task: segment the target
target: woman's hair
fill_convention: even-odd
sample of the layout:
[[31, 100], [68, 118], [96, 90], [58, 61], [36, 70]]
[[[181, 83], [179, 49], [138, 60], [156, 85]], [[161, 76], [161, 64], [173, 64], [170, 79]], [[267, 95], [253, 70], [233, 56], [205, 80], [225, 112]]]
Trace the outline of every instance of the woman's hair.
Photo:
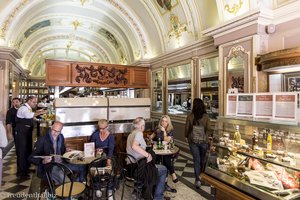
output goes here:
[[100, 124], [104, 124], [108, 125], [108, 121], [105, 119], [100, 119], [98, 122], [98, 126]]
[[145, 124], [145, 121], [143, 117], [138, 117], [133, 121], [133, 125], [135, 129], [138, 128], [140, 128], [142, 124]]
[[167, 124], [167, 129], [166, 130], [168, 134], [172, 129], [173, 131], [173, 125], [172, 125], [170, 117], [167, 115], [162, 115], [159, 121], [159, 126], [161, 126], [161, 123], [164, 117], [165, 119], [166, 117], [167, 121], [168, 125]]
[[195, 98], [193, 101], [193, 105], [192, 112], [194, 116], [194, 122], [202, 118], [203, 114], [206, 113], [205, 106], [203, 102], [200, 98]]

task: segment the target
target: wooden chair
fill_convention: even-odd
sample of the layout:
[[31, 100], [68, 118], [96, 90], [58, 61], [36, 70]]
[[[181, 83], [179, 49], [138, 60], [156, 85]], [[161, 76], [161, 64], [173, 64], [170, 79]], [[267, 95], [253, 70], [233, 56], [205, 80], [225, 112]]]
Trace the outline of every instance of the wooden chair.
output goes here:
[[46, 175], [49, 189], [49, 193], [51, 197], [55, 198], [65, 199], [69, 199], [71, 200], [72, 197], [76, 197], [83, 193], [84, 192], [86, 187], [84, 183], [74, 181], [74, 175], [73, 173], [68, 167], [61, 163], [51, 162], [52, 163], [48, 163], [45, 167], [46, 171]]

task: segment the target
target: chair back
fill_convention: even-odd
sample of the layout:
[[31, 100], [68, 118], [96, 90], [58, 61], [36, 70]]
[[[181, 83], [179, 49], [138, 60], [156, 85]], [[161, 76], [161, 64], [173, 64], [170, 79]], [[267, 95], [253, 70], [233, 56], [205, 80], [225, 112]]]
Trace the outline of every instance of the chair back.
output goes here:
[[138, 163], [136, 159], [131, 155], [124, 152], [119, 152], [116, 157], [116, 165], [118, 169], [118, 174], [119, 174], [125, 178], [130, 179], [138, 179], [138, 176], [137, 176], [139, 168], [138, 167]]
[[[103, 158], [99, 158], [91, 162], [88, 166], [87, 180], [90, 188], [91, 188], [93, 192], [98, 190], [102, 191], [103, 190], [109, 191], [107, 190], [114, 190], [115, 186], [114, 180], [115, 180], [114, 172], [113, 170], [115, 166], [115, 160], [112, 158], [105, 157]], [[107, 166], [108, 159], [110, 159], [110, 166]], [[104, 197], [100, 199], [106, 199], [108, 198]]]
[[124, 152], [118, 152], [116, 156], [116, 164], [115, 173], [118, 174], [123, 182], [122, 194], [121, 199], [123, 199], [125, 186], [134, 188], [136, 195], [135, 199], [140, 199], [141, 197], [142, 184], [138, 176], [139, 172], [139, 168], [137, 160], [131, 155]]
[[[45, 168], [47, 180], [49, 188], [50, 195], [53, 197], [65, 197], [70, 199], [73, 187], [73, 182], [74, 176], [72, 172], [68, 167], [61, 163], [53, 162], [46, 164]], [[60, 186], [61, 186], [61, 190], [57, 191], [55, 190]]]

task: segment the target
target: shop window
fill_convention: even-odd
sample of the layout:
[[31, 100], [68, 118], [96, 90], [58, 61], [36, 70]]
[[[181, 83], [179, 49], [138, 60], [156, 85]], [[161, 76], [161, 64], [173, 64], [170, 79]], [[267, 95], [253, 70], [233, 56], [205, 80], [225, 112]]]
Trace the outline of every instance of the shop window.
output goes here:
[[152, 111], [158, 112], [162, 113], [163, 107], [162, 101], [163, 99], [162, 93], [163, 85], [162, 86], [163, 74], [162, 69], [155, 71], [152, 72], [152, 84], [150, 85], [154, 86], [152, 88]]
[[168, 102], [167, 106], [168, 108], [168, 114], [181, 115], [186, 115], [191, 109], [191, 105], [192, 101], [191, 96], [191, 78], [192, 74], [191, 63], [167, 68], [167, 79], [168, 97], [167, 95]]

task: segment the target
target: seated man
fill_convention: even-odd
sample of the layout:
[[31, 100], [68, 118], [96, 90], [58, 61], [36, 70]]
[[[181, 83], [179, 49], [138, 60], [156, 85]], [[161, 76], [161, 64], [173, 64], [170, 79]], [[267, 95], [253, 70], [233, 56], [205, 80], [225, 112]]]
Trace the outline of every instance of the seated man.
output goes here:
[[[140, 161], [144, 161], [148, 164], [143, 164], [143, 168], [145, 171], [147, 167], [146, 165], [152, 166], [152, 155], [146, 151], [146, 143], [143, 137], [143, 132], [145, 128], [145, 119], [139, 117], [134, 120], [133, 125], [134, 125], [134, 129], [128, 136], [126, 149], [127, 153], [134, 157], [140, 164]], [[168, 197], [164, 197], [163, 193], [164, 191], [164, 186], [167, 173], [166, 167], [162, 165], [154, 165], [154, 169], [157, 170], [157, 173], [148, 170], [147, 168], [145, 180], [146, 178], [147, 185], [144, 184], [143, 187], [142, 195], [144, 199], [152, 199], [152, 186], [156, 185], [153, 192], [153, 200], [160, 200], [171, 199]], [[155, 173], [157, 177], [153, 177]], [[133, 162], [135, 161], [130, 161]]]
[[[46, 179], [44, 165], [52, 161], [60, 163], [62, 163], [71, 169], [71, 170], [79, 175], [76, 180], [82, 182], [84, 179], [86, 172], [86, 167], [83, 165], [77, 165], [68, 163], [61, 159], [61, 157], [54, 157], [50, 155], [62, 155], [64, 154], [66, 150], [64, 142], [64, 137], [61, 133], [61, 131], [63, 127], [63, 123], [56, 121], [52, 126], [48, 133], [45, 136], [38, 138], [32, 153], [29, 159], [33, 164], [38, 165], [38, 170], [37, 174], [39, 178], [44, 179]], [[57, 176], [57, 183], [61, 182], [61, 177], [58, 173]], [[35, 157], [36, 156], [45, 156], [44, 159]]]

